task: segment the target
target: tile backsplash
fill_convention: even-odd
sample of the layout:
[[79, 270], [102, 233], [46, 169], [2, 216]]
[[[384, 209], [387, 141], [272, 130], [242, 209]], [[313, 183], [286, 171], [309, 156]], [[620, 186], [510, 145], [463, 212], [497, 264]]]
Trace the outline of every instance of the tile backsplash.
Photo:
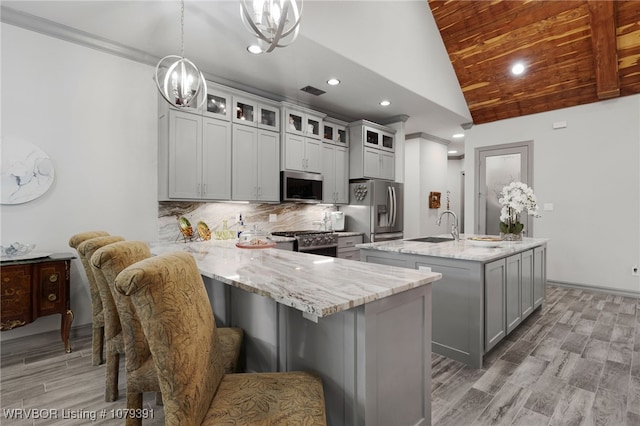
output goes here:
[[[336, 211], [336, 206], [328, 205], [289, 203], [277, 204], [218, 203], [177, 202], [158, 202], [158, 234], [159, 242], [172, 242], [181, 240], [181, 236], [178, 226], [178, 218], [183, 215], [190, 221], [195, 230], [196, 225], [200, 220], [206, 223], [215, 236], [215, 230], [223, 229], [223, 221], [227, 220], [228, 228], [237, 229], [236, 218], [241, 213], [247, 230], [255, 224], [265, 231], [271, 232], [278, 231], [319, 229], [319, 225], [313, 223], [321, 220], [324, 211]], [[269, 222], [269, 218], [274, 213], [277, 217], [277, 222]]]

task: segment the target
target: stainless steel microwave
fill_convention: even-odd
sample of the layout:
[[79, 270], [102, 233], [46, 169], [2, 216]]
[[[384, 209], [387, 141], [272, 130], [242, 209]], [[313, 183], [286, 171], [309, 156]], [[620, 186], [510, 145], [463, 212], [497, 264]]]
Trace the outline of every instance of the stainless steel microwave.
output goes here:
[[323, 174], [288, 171], [281, 171], [281, 201], [286, 202], [311, 203], [321, 203], [323, 194]]

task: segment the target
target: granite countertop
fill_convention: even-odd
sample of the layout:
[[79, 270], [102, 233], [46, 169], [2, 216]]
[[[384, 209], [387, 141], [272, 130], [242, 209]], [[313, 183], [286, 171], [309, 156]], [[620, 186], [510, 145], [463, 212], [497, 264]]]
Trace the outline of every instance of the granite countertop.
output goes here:
[[[546, 244], [549, 239], [539, 238], [523, 238], [523, 241], [514, 242], [506, 241], [500, 242], [500, 246], [492, 248], [476, 246], [466, 239], [470, 237], [479, 236], [474, 234], [462, 234], [458, 242], [453, 241], [447, 242], [433, 243], [403, 240], [395, 240], [384, 242], [356, 244], [357, 248], [399, 253], [410, 254], [475, 261], [486, 262], [494, 260], [539, 246]], [[449, 235], [439, 235], [439, 237], [452, 237]]]
[[243, 249], [235, 247], [235, 240], [164, 244], [152, 245], [151, 250], [155, 255], [178, 251], [190, 252], [195, 258], [202, 275], [262, 296], [268, 297], [280, 303], [316, 317], [323, 317], [346, 310], [441, 279], [442, 274], [315, 255], [276, 249]]

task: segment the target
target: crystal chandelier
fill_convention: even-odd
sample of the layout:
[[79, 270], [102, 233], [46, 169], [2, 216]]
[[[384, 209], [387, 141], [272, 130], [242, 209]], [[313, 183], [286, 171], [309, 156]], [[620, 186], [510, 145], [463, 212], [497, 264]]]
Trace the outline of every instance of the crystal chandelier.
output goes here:
[[203, 75], [192, 61], [184, 57], [184, 0], [181, 0], [181, 52], [180, 56], [174, 55], [169, 55], [161, 59], [156, 66], [155, 81], [159, 91], [165, 100], [175, 107], [183, 108], [192, 106], [192, 102], [196, 99], [201, 92], [203, 93], [199, 108], [206, 98], [206, 83]]
[[244, 24], [250, 32], [255, 34], [258, 40], [258, 45], [249, 46], [248, 49], [251, 53], [268, 53], [272, 51], [277, 47], [284, 47], [292, 43], [297, 38], [302, 10], [302, 0], [240, 0], [241, 17]]

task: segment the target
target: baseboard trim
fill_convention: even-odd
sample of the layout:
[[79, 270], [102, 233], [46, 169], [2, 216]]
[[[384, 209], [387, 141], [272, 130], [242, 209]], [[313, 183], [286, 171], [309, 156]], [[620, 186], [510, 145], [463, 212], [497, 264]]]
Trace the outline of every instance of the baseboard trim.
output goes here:
[[626, 297], [636, 298], [640, 298], [640, 291], [636, 292], [627, 290], [623, 290], [610, 288], [569, 282], [547, 280], [547, 284], [562, 287], [575, 289], [591, 291], [609, 294]]

